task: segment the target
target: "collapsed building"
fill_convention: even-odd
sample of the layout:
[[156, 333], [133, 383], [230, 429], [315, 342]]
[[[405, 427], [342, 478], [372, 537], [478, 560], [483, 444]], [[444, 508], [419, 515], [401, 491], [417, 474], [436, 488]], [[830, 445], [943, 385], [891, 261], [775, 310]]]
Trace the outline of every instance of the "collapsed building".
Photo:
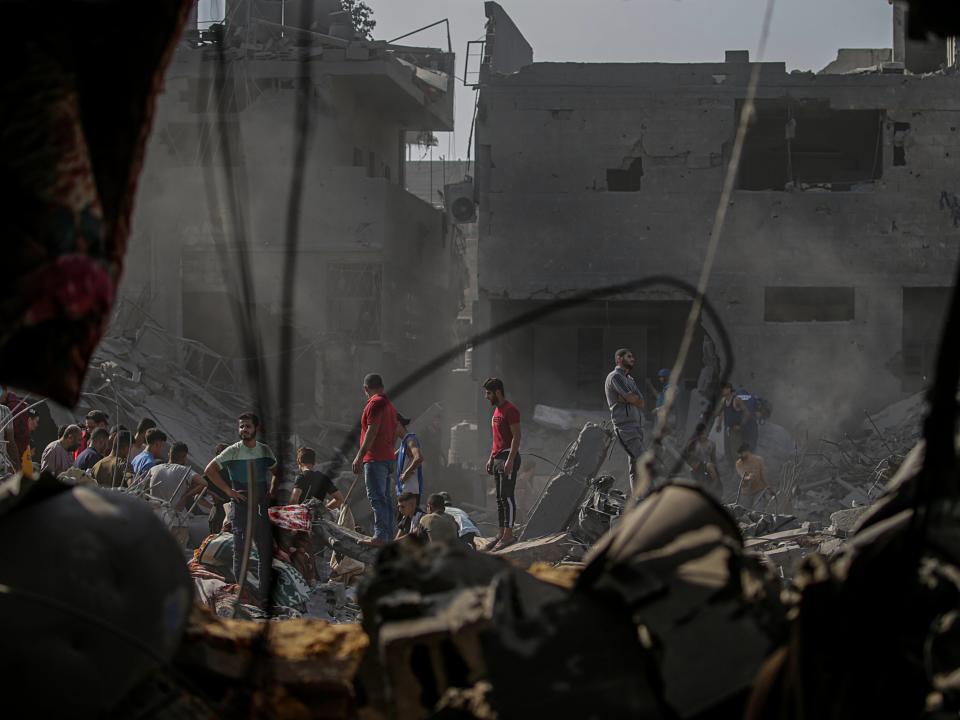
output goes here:
[[[960, 712], [958, 610], [960, 606], [960, 555], [955, 528], [960, 504], [956, 427], [960, 373], [960, 297], [954, 289], [926, 408], [900, 404], [868, 421], [892, 460], [860, 478], [864, 456], [880, 452], [859, 438], [822, 457], [844, 479], [886, 485], [883, 497], [842, 532], [852, 539], [830, 559], [819, 536], [820, 553], [799, 563], [793, 582], [784, 586], [752, 554], [741, 523], [700, 487], [680, 480], [658, 488], [640, 503], [621, 503], [616, 526], [610, 525], [575, 565], [528, 568], [519, 543], [498, 557], [462, 545], [403, 540], [378, 551], [366, 545], [359, 553], [370, 570], [356, 596], [333, 586], [317, 598], [324, 612], [351, 606], [347, 625], [302, 618], [279, 622], [234, 620], [216, 617], [197, 604], [196, 583], [223, 559], [198, 552], [186, 571], [183, 553], [148, 506], [122, 492], [67, 484], [46, 473], [32, 480], [18, 473], [0, 485], [0, 604], [10, 651], [0, 656], [3, 674], [38, 714], [89, 717], [400, 717], [489, 718], [567, 717], [728, 718], [954, 717]], [[608, 429], [588, 424], [562, 468], [553, 510], [583, 492], [613, 442]], [[145, 329], [144, 349], [114, 340], [103, 344], [99, 373], [104, 384], [118, 371], [149, 374], [157, 366], [146, 345], [170, 342], [159, 326]], [[280, 527], [321, 535], [336, 550], [358, 545], [356, 532], [311, 519], [306, 506], [294, 506]], [[579, 507], [578, 531], [588, 536], [611, 508], [609, 502]], [[175, 402], [200, 387], [186, 374], [169, 391]], [[204, 391], [192, 405], [216, 407], [230, 399]], [[179, 21], [153, 29], [159, 39], [175, 36]], [[901, 443], [913, 444], [921, 414], [923, 437], [902, 457]], [[182, 349], [219, 363], [206, 349], [187, 344]], [[769, 544], [787, 538], [781, 534], [755, 538]], [[32, 392], [48, 378], [26, 379]], [[68, 309], [77, 316], [99, 317], [94, 311]]]
[[[903, 8], [895, 9], [894, 49], [844, 50], [823, 72], [787, 71], [783, 62], [761, 61], [756, 105], [708, 291], [735, 349], [733, 383], [771, 400], [778, 424], [834, 430], [849, 418], [907, 397], [927, 385], [960, 240], [960, 219], [955, 167], [960, 147], [960, 81], [953, 41], [918, 42], [905, 37]], [[729, 51], [722, 63], [586, 63], [534, 62], [532, 48], [502, 6], [486, 2], [488, 26], [479, 80], [476, 140], [476, 196], [479, 202], [478, 329], [482, 331], [559, 298], [645, 276], [668, 275], [696, 284], [748, 83], [757, 64], [746, 51]], [[590, 302], [510, 332], [475, 351], [476, 377], [503, 376], [516, 403], [532, 411], [537, 404], [602, 411], [601, 383], [618, 346], [637, 351], [636, 377], [646, 394], [659, 368], [673, 366], [691, 299], [670, 288], [655, 288]], [[704, 323], [680, 379], [681, 390], [695, 388], [701, 368], [700, 339], [717, 339], [717, 328]]]
[[[148, 317], [174, 336], [199, 342], [225, 358], [238, 373], [248, 351], [234, 327], [235, 312], [248, 305], [234, 267], [243, 252], [259, 294], [253, 299], [268, 374], [276, 377], [281, 326], [293, 323], [293, 421], [318, 420], [353, 424], [362, 398], [359, 384], [365, 372], [377, 371], [393, 382], [454, 341], [464, 282], [461, 245], [452, 240], [444, 212], [405, 190], [407, 136], [453, 129], [453, 74], [452, 50], [393, 44], [360, 36], [335, 1], [314, 0], [311, 27], [299, 27], [305, 3], [248, 2], [230, 4], [223, 61], [212, 39], [217, 28], [197, 30], [195, 20], [189, 24], [165, 74], [136, 204], [129, 262], [119, 295], [141, 313], [128, 313], [125, 322], [131, 328]], [[311, 122], [296, 266], [295, 318], [285, 320], [280, 313], [280, 289], [293, 152], [295, 98], [306, 68], [301, 55], [309, 54]], [[223, 380], [214, 363], [199, 357], [169, 359], [195, 362], [194, 373]], [[409, 413], [418, 413], [439, 397], [411, 398]], [[229, 214], [231, 200], [238, 204], [243, 228]], [[155, 354], [177, 354], [173, 346], [145, 349]]]

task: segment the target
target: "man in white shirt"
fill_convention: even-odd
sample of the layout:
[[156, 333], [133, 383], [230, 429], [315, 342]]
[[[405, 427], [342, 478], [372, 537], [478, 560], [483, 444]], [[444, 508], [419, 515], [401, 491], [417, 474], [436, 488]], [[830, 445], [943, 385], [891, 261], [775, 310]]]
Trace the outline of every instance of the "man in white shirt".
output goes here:
[[178, 510], [182, 509], [188, 498], [188, 494], [193, 495], [190, 491], [201, 484], [199, 474], [187, 465], [188, 447], [185, 443], [175, 442], [169, 451], [168, 462], [156, 465], [149, 470], [147, 476], [147, 491], [150, 496], [170, 502], [171, 506]]

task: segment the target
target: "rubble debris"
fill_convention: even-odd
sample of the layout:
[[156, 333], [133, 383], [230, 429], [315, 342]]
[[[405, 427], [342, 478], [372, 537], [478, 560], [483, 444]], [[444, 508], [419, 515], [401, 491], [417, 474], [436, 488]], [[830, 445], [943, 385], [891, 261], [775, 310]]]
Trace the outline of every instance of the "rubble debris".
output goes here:
[[[377, 572], [362, 588], [361, 601], [371, 645], [360, 674], [372, 710], [402, 718], [424, 717], [472, 689], [480, 688], [487, 705], [499, 718], [560, 717], [667, 717], [660, 699], [653, 655], [638, 643], [636, 633], [626, 613], [611, 611], [592, 599], [537, 580], [501, 558], [454, 546], [399, 544], [386, 549], [378, 559]], [[549, 692], [531, 692], [531, 688], [549, 688]]]
[[535, 563], [546, 563], [555, 564], [570, 556], [582, 557], [585, 546], [577, 541], [568, 533], [564, 532], [526, 541], [521, 541], [508, 546], [504, 549], [493, 551], [496, 556], [505, 558], [521, 567], [528, 567]]
[[860, 518], [864, 516], [868, 509], [867, 507], [857, 507], [853, 508], [836, 511], [830, 515], [830, 530], [841, 537], [846, 537], [852, 534], [853, 530]]
[[571, 527], [573, 537], [590, 546], [614, 526], [627, 508], [629, 499], [624, 492], [612, 489], [615, 479], [610, 476], [603, 476], [589, 480], [590, 490], [580, 506], [575, 522]]
[[526, 570], [538, 579], [558, 586], [565, 589], [573, 589], [577, 579], [584, 566], [579, 562], [563, 562], [556, 565], [544, 562], [536, 562]]
[[599, 596], [626, 607], [638, 629], [648, 634], [662, 654], [658, 663], [666, 702], [679, 717], [689, 717], [723, 708], [727, 718], [741, 713], [757, 670], [786, 633], [785, 609], [780, 602], [779, 582], [743, 549], [741, 536], [733, 519], [709, 495], [693, 485], [674, 483], [658, 489], [623, 517], [620, 523], [589, 552], [575, 590]]
[[725, 506], [738, 523], [742, 536], [747, 537], [756, 537], [801, 526], [798, 520], [794, 515], [783, 515], [758, 511], [735, 504]]
[[821, 438], [815, 450], [799, 446], [793, 458], [782, 466], [775, 505], [777, 512], [797, 515], [800, 520], [812, 520], [827, 525], [831, 515], [839, 510], [871, 505], [882, 493], [920, 436], [925, 404], [923, 394], [916, 395], [889, 406], [874, 414], [866, 413], [860, 431], [837, 440]]
[[313, 528], [320, 536], [334, 551], [367, 565], [371, 564], [375, 561], [379, 548], [363, 543], [368, 537], [342, 526], [327, 518], [317, 518], [313, 524]]
[[588, 481], [594, 477], [605, 460], [613, 441], [613, 433], [608, 424], [586, 423], [581, 430], [579, 436], [561, 462], [561, 471], [553, 476], [530, 513], [527, 523], [520, 535], [519, 540], [529, 540], [566, 530], [587, 493]]

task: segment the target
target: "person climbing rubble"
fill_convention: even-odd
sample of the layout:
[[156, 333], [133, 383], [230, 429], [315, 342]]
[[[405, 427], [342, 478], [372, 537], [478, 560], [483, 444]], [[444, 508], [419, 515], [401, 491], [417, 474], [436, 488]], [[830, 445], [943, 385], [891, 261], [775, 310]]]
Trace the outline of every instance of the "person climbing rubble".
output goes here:
[[494, 477], [498, 511], [499, 530], [496, 538], [484, 549], [490, 551], [502, 549], [516, 542], [513, 532], [516, 516], [516, 502], [514, 497], [517, 478], [521, 463], [519, 448], [521, 437], [520, 412], [514, 405], [505, 399], [503, 382], [498, 378], [488, 378], [483, 385], [485, 398], [495, 408], [491, 419], [492, 441], [491, 453], [486, 465], [486, 471]]
[[631, 492], [635, 494], [639, 491], [639, 462], [643, 452], [643, 418], [644, 400], [640, 390], [631, 374], [636, 362], [634, 354], [629, 348], [619, 348], [615, 354], [615, 368], [607, 375], [604, 386], [605, 396], [616, 436], [628, 456], [628, 472]]

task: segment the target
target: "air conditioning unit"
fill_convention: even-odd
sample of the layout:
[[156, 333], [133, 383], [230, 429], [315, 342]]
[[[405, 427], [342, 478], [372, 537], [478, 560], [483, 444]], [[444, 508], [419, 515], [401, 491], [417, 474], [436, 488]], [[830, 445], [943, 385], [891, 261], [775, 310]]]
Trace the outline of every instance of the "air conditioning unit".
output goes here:
[[469, 224], [477, 221], [476, 205], [474, 199], [474, 183], [470, 177], [461, 182], [444, 185], [444, 203], [450, 222], [457, 224]]

